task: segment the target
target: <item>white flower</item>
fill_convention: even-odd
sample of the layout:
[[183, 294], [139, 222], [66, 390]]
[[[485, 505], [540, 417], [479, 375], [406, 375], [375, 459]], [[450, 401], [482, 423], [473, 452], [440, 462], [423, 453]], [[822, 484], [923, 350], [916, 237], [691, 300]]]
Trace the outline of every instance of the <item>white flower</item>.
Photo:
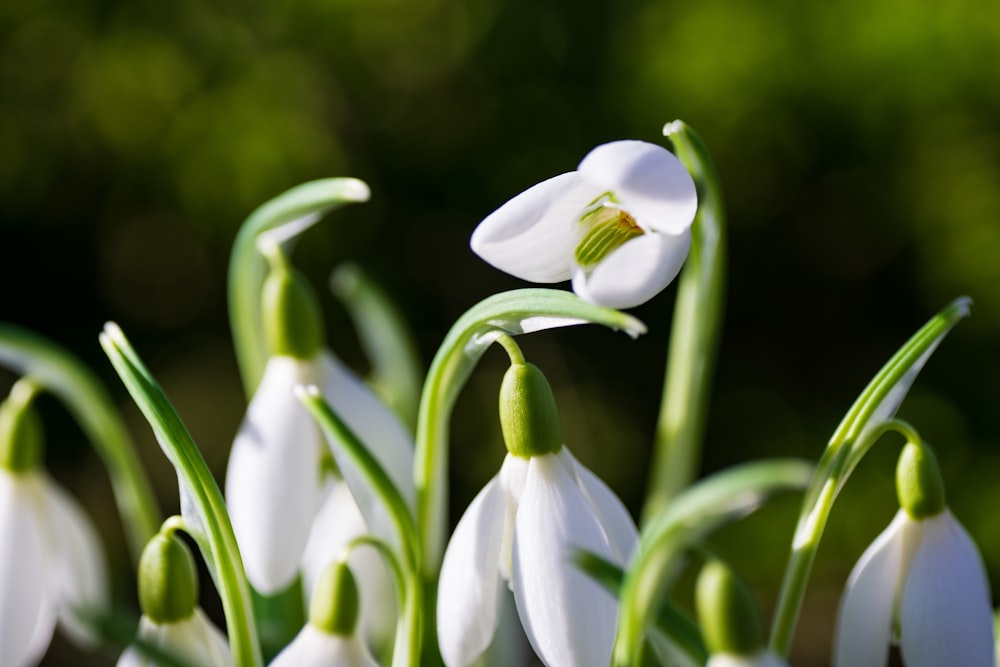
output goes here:
[[[293, 394], [294, 386], [316, 384], [323, 388], [324, 396], [386, 469], [407, 500], [414, 497], [411, 467], [413, 454], [412, 439], [398, 419], [367, 386], [327, 352], [306, 360], [276, 355], [270, 359], [231, 450], [226, 479], [226, 500], [250, 584], [262, 594], [276, 593], [291, 584], [297, 573], [326, 489], [319, 461], [326, 445], [320, 430], [305, 407]], [[377, 499], [361, 484], [351, 485], [363, 517], [377, 514]], [[337, 461], [348, 483], [356, 473], [347, 462]]]
[[994, 642], [990, 590], [982, 560], [971, 538], [947, 509], [924, 520], [914, 520], [902, 508], [890, 525], [865, 552], [851, 573], [841, 606], [834, 654], [836, 667], [883, 667], [887, 664], [890, 641], [898, 642], [906, 667], [994, 667]]
[[[144, 616], [140, 619], [138, 636], [153, 646], [187, 662], [191, 662], [192, 667], [232, 667], [233, 660], [228, 643], [224, 635], [207, 617], [200, 608], [196, 608], [189, 617], [178, 622], [158, 624]], [[152, 667], [158, 664], [155, 659], [148, 658], [135, 647], [130, 647], [122, 655], [117, 663], [117, 667]]]
[[45, 653], [57, 622], [75, 640], [86, 645], [95, 641], [79, 614], [107, 608], [107, 578], [105, 562], [95, 530], [77, 502], [60, 488], [45, 474], [38, 470], [16, 473], [0, 467], [0, 665], [18, 667], [37, 663]]
[[379, 667], [357, 634], [345, 635], [328, 633], [308, 622], [290, 644], [269, 663], [269, 667]]
[[551, 283], [572, 279], [573, 289], [581, 298], [600, 305], [622, 308], [640, 305], [662, 291], [677, 275], [688, 253], [691, 240], [690, 227], [697, 208], [697, 195], [693, 180], [681, 162], [665, 148], [647, 142], [628, 140], [603, 144], [593, 149], [579, 164], [577, 171], [562, 174], [535, 185], [506, 203], [480, 223], [471, 237], [471, 248], [488, 263], [519, 278], [534, 282]]
[[709, 659], [705, 667], [788, 667], [786, 662], [782, 660], [769, 651], [763, 651], [753, 656], [738, 655], [725, 653], [713, 654]]
[[487, 648], [496, 630], [502, 582], [506, 581], [513, 591], [518, 613], [531, 645], [543, 662], [551, 667], [606, 667], [609, 663], [615, 638], [618, 606], [616, 598], [573, 564], [574, 550], [587, 550], [623, 565], [637, 542], [636, 528], [626, 509], [612, 491], [562, 447], [559, 452], [524, 459], [508, 454], [500, 470], [471, 503], [456, 528], [445, 553], [438, 590], [437, 613], [439, 647], [447, 667], [469, 666]]

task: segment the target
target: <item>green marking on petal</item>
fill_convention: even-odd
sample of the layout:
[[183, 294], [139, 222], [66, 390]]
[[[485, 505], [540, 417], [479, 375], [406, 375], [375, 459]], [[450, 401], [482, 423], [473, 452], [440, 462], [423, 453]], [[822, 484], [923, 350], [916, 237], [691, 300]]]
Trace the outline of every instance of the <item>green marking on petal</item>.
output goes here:
[[577, 264], [586, 269], [598, 264], [613, 251], [628, 241], [644, 233], [631, 215], [620, 209], [604, 207], [596, 211], [590, 212], [580, 222], [584, 222], [587, 218], [593, 217], [593, 222], [575, 249], [575, 257]]

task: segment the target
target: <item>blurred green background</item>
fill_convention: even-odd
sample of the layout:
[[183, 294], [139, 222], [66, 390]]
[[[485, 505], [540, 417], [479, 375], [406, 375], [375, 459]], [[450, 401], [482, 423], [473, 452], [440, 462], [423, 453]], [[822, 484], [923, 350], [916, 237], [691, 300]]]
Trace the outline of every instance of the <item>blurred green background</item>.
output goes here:
[[[105, 320], [118, 321], [161, 381], [220, 477], [244, 405], [228, 333], [224, 283], [230, 245], [242, 220], [260, 203], [305, 180], [348, 174], [372, 186], [372, 202], [340, 210], [308, 233], [294, 260], [322, 290], [333, 348], [360, 371], [366, 367], [344, 311], [323, 288], [334, 265], [357, 260], [401, 303], [426, 364], [456, 317], [493, 292], [524, 286], [473, 257], [466, 243], [475, 223], [514, 194], [549, 176], [573, 169], [590, 147], [619, 137], [659, 141], [662, 124], [679, 117], [697, 130], [715, 155], [728, 199], [731, 266], [722, 346], [703, 471], [765, 456], [816, 456], [859, 391], [902, 342], [945, 303], [962, 294], [974, 298], [973, 317], [960, 325], [931, 360], [901, 411], [939, 451], [954, 510], [982, 547], [993, 581], [1000, 581], [1000, 423], [1000, 66], [1000, 6], [987, 0], [911, 1], [678, 0], [301, 0], [286, 3], [173, 0], [6, 0], [0, 4], [0, 319], [36, 330], [70, 348], [97, 371], [121, 403], [167, 511], [176, 511], [175, 479], [96, 341]], [[633, 312], [651, 328], [638, 342], [605, 330], [576, 328], [524, 337], [524, 349], [555, 385], [569, 446], [639, 512], [659, 395], [674, 292], [668, 291]], [[835, 511], [819, 556], [793, 657], [797, 666], [826, 665], [837, 599], [851, 565], [896, 510], [891, 479], [898, 443], [885, 440], [860, 467]], [[119, 602], [135, 607], [132, 576], [105, 475], [75, 425], [54, 400], [44, 399], [51, 470], [90, 507], [112, 554]], [[459, 400], [453, 428], [454, 519], [504, 455], [494, 407], [505, 357], [491, 351]], [[715, 539], [771, 608], [785, 560], [798, 498], [787, 498]], [[111, 663], [110, 653], [82, 654], [58, 639], [44, 664]]]

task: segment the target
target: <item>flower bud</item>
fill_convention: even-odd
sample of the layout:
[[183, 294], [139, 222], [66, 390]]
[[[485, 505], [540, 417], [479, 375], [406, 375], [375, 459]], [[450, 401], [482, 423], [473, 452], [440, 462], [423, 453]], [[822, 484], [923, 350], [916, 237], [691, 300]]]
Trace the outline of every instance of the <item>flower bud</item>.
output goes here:
[[745, 656], [758, 654], [764, 647], [762, 624], [758, 608], [746, 585], [721, 561], [713, 560], [706, 564], [699, 575], [696, 588], [696, 603], [698, 617], [708, 649], [713, 654], [727, 654]]
[[264, 283], [262, 293], [262, 317], [266, 338], [272, 354], [307, 359], [315, 356], [322, 344], [324, 336], [323, 323], [317, 298], [312, 288], [300, 273], [286, 264], [275, 262]]
[[156, 624], [174, 623], [189, 618], [196, 610], [198, 595], [198, 579], [192, 554], [184, 542], [175, 535], [173, 530], [166, 529], [153, 537], [144, 549], [139, 563], [138, 593], [142, 613]]
[[944, 485], [936, 458], [930, 448], [923, 444], [910, 442], [906, 445], [901, 453], [897, 466], [896, 477], [897, 494], [900, 505], [912, 518], [919, 520], [938, 515], [946, 509]]
[[356, 581], [346, 561], [335, 561], [326, 568], [317, 583], [310, 604], [309, 623], [330, 634], [350, 636], [354, 634], [360, 614], [360, 599]]
[[43, 454], [43, 432], [41, 423], [32, 405], [36, 389], [28, 384], [20, 382], [14, 386], [9, 397], [0, 404], [0, 467], [15, 473], [27, 472], [40, 467]]
[[541, 370], [529, 363], [515, 363], [507, 370], [501, 384], [499, 404], [501, 429], [508, 451], [514, 456], [525, 458], [558, 452], [562, 446], [561, 426], [554, 396], [547, 380]]

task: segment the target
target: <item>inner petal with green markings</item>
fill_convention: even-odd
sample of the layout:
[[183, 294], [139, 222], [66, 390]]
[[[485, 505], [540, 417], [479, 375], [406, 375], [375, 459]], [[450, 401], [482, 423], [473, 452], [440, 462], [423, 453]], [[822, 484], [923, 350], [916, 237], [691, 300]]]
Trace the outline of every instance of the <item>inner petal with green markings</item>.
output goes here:
[[574, 254], [576, 262], [580, 267], [586, 270], [594, 267], [612, 252], [630, 240], [645, 233], [630, 214], [619, 208], [604, 206], [589, 210], [580, 220], [583, 232], [582, 237], [575, 249]]

